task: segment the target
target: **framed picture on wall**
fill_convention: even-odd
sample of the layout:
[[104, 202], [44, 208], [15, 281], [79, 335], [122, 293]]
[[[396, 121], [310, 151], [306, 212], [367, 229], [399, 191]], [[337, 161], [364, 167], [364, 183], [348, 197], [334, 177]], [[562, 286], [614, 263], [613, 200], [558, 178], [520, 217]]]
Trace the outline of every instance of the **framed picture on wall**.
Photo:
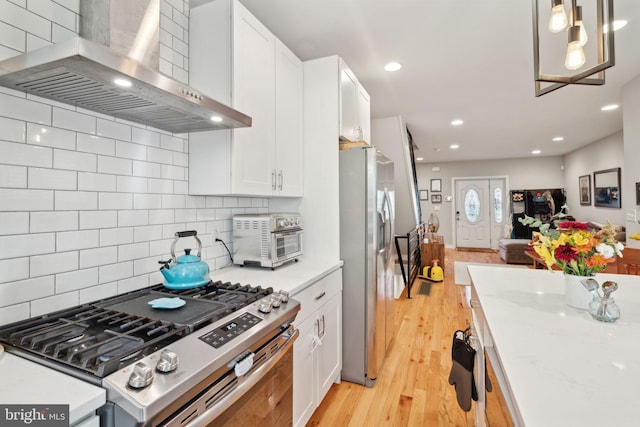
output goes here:
[[432, 194], [431, 197], [431, 202], [434, 203], [442, 203], [442, 195], [440, 194]]
[[580, 205], [591, 205], [591, 176], [589, 175], [579, 176], [579, 183]]
[[420, 190], [419, 192], [420, 200], [423, 201], [428, 201], [429, 199], [429, 191], [427, 190]]
[[430, 188], [431, 192], [441, 192], [441, 179], [431, 179], [430, 182]]
[[636, 194], [636, 205], [640, 205], [640, 182], [636, 182], [635, 184]]

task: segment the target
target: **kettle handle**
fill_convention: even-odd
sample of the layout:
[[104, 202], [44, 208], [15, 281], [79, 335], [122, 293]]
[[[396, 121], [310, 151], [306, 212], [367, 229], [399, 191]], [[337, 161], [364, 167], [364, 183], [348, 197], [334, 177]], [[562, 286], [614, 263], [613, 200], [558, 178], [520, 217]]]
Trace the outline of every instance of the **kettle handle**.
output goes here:
[[175, 247], [178, 240], [182, 237], [188, 237], [193, 236], [197, 242], [198, 246], [198, 250], [197, 255], [200, 259], [201, 255], [202, 244], [200, 240], [197, 236], [197, 230], [191, 230], [187, 231], [180, 231], [175, 233], [175, 238], [171, 246], [171, 255], [174, 265], [177, 261], [175, 253]]

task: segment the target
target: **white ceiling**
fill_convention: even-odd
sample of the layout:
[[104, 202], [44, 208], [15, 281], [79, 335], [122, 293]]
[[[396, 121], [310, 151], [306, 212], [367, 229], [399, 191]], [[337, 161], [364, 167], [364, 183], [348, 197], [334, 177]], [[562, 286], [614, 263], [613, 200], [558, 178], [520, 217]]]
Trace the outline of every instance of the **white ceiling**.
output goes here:
[[[615, 33], [616, 65], [607, 71], [605, 86], [568, 86], [538, 98], [534, 97], [531, 0], [240, 0], [250, 11], [303, 60], [312, 59], [336, 54], [344, 58], [371, 96], [372, 119], [397, 115], [403, 116], [419, 149], [416, 153], [430, 163], [481, 159], [530, 157], [533, 149], [542, 150], [540, 156], [561, 155], [603, 138], [622, 129], [622, 109], [604, 113], [599, 108], [610, 103], [622, 104], [621, 86], [640, 73], [640, 0], [615, 0], [615, 19], [628, 19], [628, 25]], [[394, 73], [384, 72], [383, 65], [392, 60], [402, 63], [404, 68]], [[456, 118], [464, 119], [464, 126], [454, 127], [449, 123]], [[552, 138], [559, 135], [566, 137], [562, 142], [553, 142]], [[449, 149], [450, 144], [460, 144], [458, 151]], [[585, 5], [595, 0], [582, 0]]]

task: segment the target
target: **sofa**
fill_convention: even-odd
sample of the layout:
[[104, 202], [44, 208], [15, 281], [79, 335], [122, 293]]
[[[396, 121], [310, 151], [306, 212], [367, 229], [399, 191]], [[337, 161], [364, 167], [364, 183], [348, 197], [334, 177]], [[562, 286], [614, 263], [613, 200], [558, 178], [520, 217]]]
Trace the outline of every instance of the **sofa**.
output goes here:
[[532, 264], [532, 259], [524, 253], [530, 249], [529, 245], [530, 239], [501, 239], [499, 242], [499, 253], [502, 260], [509, 264]]

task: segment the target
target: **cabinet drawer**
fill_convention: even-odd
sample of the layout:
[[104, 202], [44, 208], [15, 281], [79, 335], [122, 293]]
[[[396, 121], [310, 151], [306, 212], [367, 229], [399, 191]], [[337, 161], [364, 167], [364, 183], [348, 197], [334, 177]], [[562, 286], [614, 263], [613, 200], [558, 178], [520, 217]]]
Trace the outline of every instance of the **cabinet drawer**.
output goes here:
[[301, 305], [301, 309], [296, 318], [295, 324], [299, 324], [303, 321], [310, 315], [316, 311], [325, 303], [342, 290], [342, 269], [339, 269], [292, 296], [295, 299], [299, 301]]

